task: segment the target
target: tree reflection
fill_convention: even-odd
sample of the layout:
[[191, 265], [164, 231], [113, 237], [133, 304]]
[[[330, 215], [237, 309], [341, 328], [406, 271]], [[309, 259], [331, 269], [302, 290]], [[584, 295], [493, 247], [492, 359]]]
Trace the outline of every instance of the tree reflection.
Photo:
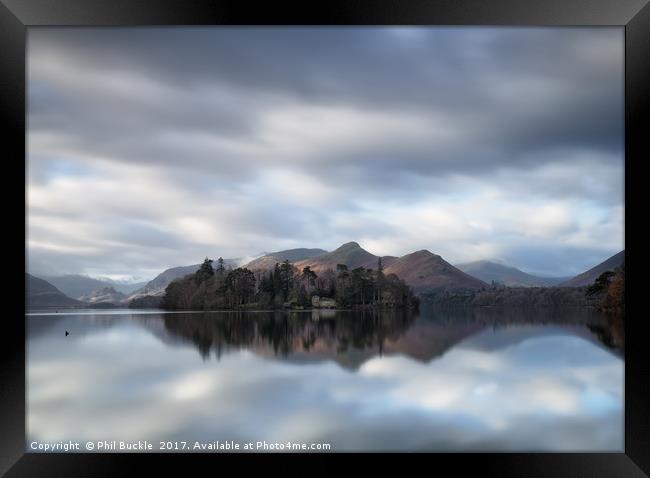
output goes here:
[[339, 354], [343, 354], [351, 348], [360, 350], [373, 349], [381, 349], [386, 340], [396, 341], [415, 321], [415, 315], [407, 310], [326, 311], [314, 311], [309, 312], [293, 311], [246, 312], [238, 311], [213, 313], [165, 314], [163, 318], [166, 329], [172, 334], [190, 340], [206, 360], [212, 352], [219, 358], [224, 349], [236, 348], [259, 349], [270, 348], [275, 355], [286, 357], [297, 352], [326, 351], [334, 349]]
[[570, 333], [603, 345], [617, 353], [624, 349], [624, 337], [622, 319], [606, 317], [596, 311], [584, 309], [550, 309], [483, 308], [425, 309], [418, 314], [405, 310], [378, 310], [374, 309], [354, 311], [315, 310], [309, 311], [268, 311], [264, 312], [236, 311], [162, 314], [159, 318], [170, 335], [192, 343], [206, 361], [212, 354], [219, 359], [225, 353], [234, 349], [248, 349], [259, 355], [294, 360], [307, 361], [331, 359], [347, 367], [356, 367], [372, 356], [398, 354], [425, 361], [438, 357], [465, 339], [487, 329], [496, 330], [525, 325], [549, 325], [558, 326]]
[[607, 346], [608, 348], [619, 351], [624, 355], [625, 348], [624, 313], [615, 312], [606, 314], [604, 323], [591, 325], [588, 326], [591, 331], [598, 336], [600, 342]]

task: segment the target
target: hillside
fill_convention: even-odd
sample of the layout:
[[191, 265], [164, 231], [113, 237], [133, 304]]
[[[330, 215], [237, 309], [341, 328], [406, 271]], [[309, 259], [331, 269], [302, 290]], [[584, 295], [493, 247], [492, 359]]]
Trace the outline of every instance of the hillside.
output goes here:
[[[166, 287], [173, 281], [184, 277], [189, 274], [194, 274], [200, 267], [200, 263], [188, 266], [180, 266], [167, 269], [150, 281], [143, 287], [135, 291], [129, 298], [130, 299], [140, 297], [147, 295], [154, 296], [163, 295]], [[239, 264], [239, 260], [235, 259], [225, 259], [224, 262], [226, 268], [231, 267], [237, 267]], [[212, 265], [216, 267], [216, 263]]]
[[174, 280], [196, 272], [199, 268], [201, 264], [194, 264], [196, 265], [174, 267], [165, 270], [149, 282], [143, 287], [134, 292], [134, 295], [161, 295], [165, 291], [166, 286]]
[[86, 275], [76, 274], [68, 274], [59, 276], [44, 276], [44, 279], [54, 286], [66, 295], [73, 298], [79, 299], [83, 296], [91, 294], [95, 291], [108, 287], [112, 287], [117, 291], [126, 294], [128, 294], [144, 286], [147, 283], [135, 283], [131, 284], [112, 281], [108, 279], [98, 279], [90, 277]]
[[608, 271], [612, 271], [618, 267], [624, 265], [625, 255], [624, 256], [625, 251], [623, 250], [587, 271], [582, 273], [563, 283], [558, 285], [562, 287], [579, 287], [591, 284], [604, 272]]
[[110, 303], [117, 304], [124, 301], [127, 296], [111, 287], [104, 287], [81, 297], [80, 300], [91, 304], [102, 303]]
[[[294, 265], [300, 270], [308, 266], [317, 273], [322, 272], [328, 269], [336, 270], [337, 264], [345, 264], [350, 270], [359, 267], [373, 269], [377, 268], [379, 256], [374, 255], [364, 249], [357, 242], [350, 242], [340, 246], [336, 250], [303, 260], [296, 262]], [[384, 256], [381, 261], [385, 267], [395, 261], [398, 258], [390, 256]]]
[[30, 308], [43, 307], [73, 307], [83, 305], [82, 303], [67, 296], [54, 286], [45, 280], [35, 277], [30, 274], [26, 273], [25, 284], [26, 291], [25, 298], [25, 305]]
[[128, 295], [145, 286], [149, 281], [136, 282], [138, 283], [132, 282], [133, 283], [107, 280], [109, 287], [113, 288], [118, 292]]
[[[385, 274], [395, 274], [415, 290], [421, 290], [441, 288], [452, 289], [468, 289], [486, 287], [486, 283], [461, 271], [445, 261], [439, 256], [435, 255], [428, 251], [423, 250], [399, 258], [392, 256], [382, 256], [382, 262]], [[317, 273], [329, 269], [336, 270], [337, 264], [344, 264], [351, 270], [358, 267], [376, 269], [379, 257], [365, 250], [357, 242], [349, 242], [330, 252], [294, 263], [298, 270], [308, 266]]]
[[268, 270], [272, 269], [276, 263], [280, 263], [286, 260], [292, 263], [307, 259], [327, 253], [327, 251], [320, 249], [296, 248], [298, 249], [293, 249], [269, 253], [253, 260], [244, 266], [245, 267], [253, 271]]
[[493, 262], [483, 260], [468, 263], [458, 264], [455, 266], [462, 271], [489, 284], [493, 281], [504, 285], [508, 287], [534, 287], [553, 286], [567, 280], [567, 278], [553, 278], [536, 276], [524, 272], [514, 267], [509, 266]]
[[54, 276], [44, 276], [44, 279], [68, 296], [77, 299], [94, 291], [102, 288], [112, 286], [107, 282], [84, 275], [78, 274], [66, 274], [68, 275]]
[[385, 268], [385, 274], [395, 274], [416, 291], [436, 289], [475, 289], [487, 287], [486, 283], [465, 273], [447, 262], [438, 255], [434, 254], [427, 250], [421, 250], [401, 257]]

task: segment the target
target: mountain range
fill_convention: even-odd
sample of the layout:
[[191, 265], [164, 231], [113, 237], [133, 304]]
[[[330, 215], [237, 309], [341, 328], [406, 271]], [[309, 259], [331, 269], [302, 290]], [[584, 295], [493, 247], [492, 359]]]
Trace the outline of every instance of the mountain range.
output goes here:
[[625, 251], [623, 250], [592, 268], [576, 276], [565, 282], [558, 284], [562, 287], [573, 287], [586, 286], [594, 282], [603, 272], [612, 271], [619, 267], [624, 266], [625, 258]]
[[[322, 272], [328, 269], [336, 270], [338, 264], [345, 264], [350, 270], [358, 267], [362, 267], [370, 269], [376, 269], [378, 265], [379, 256], [375, 256], [364, 249], [356, 242], [349, 242], [342, 245], [334, 251], [328, 252], [298, 261], [294, 265], [300, 270], [307, 266], [317, 273]], [[382, 260], [384, 267], [396, 260], [396, 257], [388, 256], [383, 256]]]
[[[317, 273], [329, 269], [336, 270], [338, 264], [345, 264], [349, 270], [359, 267], [377, 270], [380, 258], [385, 274], [395, 274], [416, 292], [438, 289], [450, 290], [479, 289], [494, 281], [510, 287], [576, 287], [591, 284], [603, 271], [612, 270], [624, 264], [624, 250], [585, 272], [570, 279], [541, 277], [528, 274], [516, 268], [488, 261], [478, 261], [454, 266], [441, 257], [427, 250], [420, 250], [400, 257], [375, 255], [365, 250], [356, 242], [349, 242], [330, 252], [320, 249], [301, 248], [267, 253], [243, 265], [241, 259], [224, 259], [226, 268], [245, 267], [254, 271], [270, 270], [276, 263], [287, 260], [300, 270], [308, 266]], [[81, 275], [72, 275], [49, 277], [47, 281], [26, 273], [26, 305], [33, 307], [75, 307], [102, 304], [126, 304], [133, 299], [149, 296], [161, 296], [172, 281], [198, 271], [200, 264], [168, 268], [152, 280], [133, 291], [135, 284], [121, 289], [114, 283]]]
[[[330, 269], [335, 271], [340, 263], [346, 266], [351, 270], [360, 267], [377, 270], [380, 258], [385, 274], [395, 274], [403, 280], [416, 291], [424, 289], [440, 288], [455, 289], [468, 289], [486, 287], [486, 283], [463, 272], [447, 262], [439, 256], [425, 250], [418, 251], [401, 257], [389, 256], [377, 256], [365, 250], [356, 242], [347, 242], [334, 251], [311, 255], [292, 263], [300, 270], [307, 266], [317, 273]], [[246, 265], [250, 269], [259, 269], [262, 265], [268, 268], [273, 267], [276, 261], [273, 256], [263, 256]], [[288, 256], [291, 251], [283, 251], [283, 257]], [[300, 251], [319, 251], [304, 249]]]
[[79, 299], [80, 301], [92, 304], [103, 303], [107, 303], [118, 304], [125, 301], [129, 297], [125, 294], [116, 290], [112, 287], [104, 287], [89, 294], [80, 297]]
[[70, 307], [81, 306], [82, 302], [78, 301], [67, 296], [53, 285], [46, 281], [30, 274], [26, 272], [25, 283], [26, 292], [25, 299], [25, 305], [32, 308], [41, 307]]
[[125, 294], [130, 294], [146, 285], [146, 282], [128, 283], [123, 283], [106, 279], [93, 278], [86, 275], [76, 274], [67, 274], [58, 276], [43, 276], [43, 279], [47, 281], [69, 297], [80, 299], [91, 294], [95, 291], [109, 287], [113, 288], [118, 292]]
[[384, 271], [387, 275], [393, 273], [403, 280], [416, 292], [433, 289], [479, 289], [488, 285], [483, 281], [466, 273], [447, 262], [440, 256], [432, 253], [427, 250], [421, 250], [416, 252], [403, 256], [391, 263]]
[[542, 277], [529, 274], [522, 271], [514, 267], [490, 261], [483, 260], [468, 263], [456, 264], [457, 268], [472, 276], [489, 283], [495, 282], [510, 287], [544, 287], [555, 286], [569, 279], [569, 277]]
[[286, 260], [292, 263], [306, 259], [322, 255], [328, 252], [322, 249], [316, 249], [299, 248], [297, 249], [293, 249], [275, 252], [267, 253], [247, 263], [245, 267], [253, 271], [265, 271], [270, 270], [274, 267], [276, 263], [280, 263]]

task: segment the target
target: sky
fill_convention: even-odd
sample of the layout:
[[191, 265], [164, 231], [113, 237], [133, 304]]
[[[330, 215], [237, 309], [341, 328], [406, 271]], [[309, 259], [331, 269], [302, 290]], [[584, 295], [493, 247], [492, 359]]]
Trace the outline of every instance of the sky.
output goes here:
[[541, 276], [570, 276], [588, 269], [624, 248], [623, 28], [351, 27], [102, 28], [36, 27], [28, 29], [27, 234], [28, 270], [41, 275], [76, 273], [116, 278], [148, 279], [169, 267], [199, 263], [204, 257], [247, 258], [266, 252], [302, 247], [332, 249], [352, 240], [374, 254], [398, 256], [426, 248], [454, 264], [478, 260], [495, 260]]

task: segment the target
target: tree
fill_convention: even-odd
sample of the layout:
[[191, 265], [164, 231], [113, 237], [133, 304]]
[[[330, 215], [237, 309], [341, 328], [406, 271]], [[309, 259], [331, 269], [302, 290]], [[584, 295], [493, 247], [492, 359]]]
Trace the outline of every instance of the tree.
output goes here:
[[200, 284], [214, 275], [214, 271], [212, 267], [212, 260], [206, 257], [204, 261], [195, 275], [195, 280], [197, 284]]
[[320, 273], [316, 281], [316, 286], [317, 294], [321, 296], [330, 297], [336, 297], [336, 282], [337, 280], [336, 275], [332, 269], [328, 269]]
[[171, 282], [166, 288], [161, 304], [162, 308], [171, 310], [186, 309], [191, 309], [192, 298], [197, 288], [196, 281], [193, 276], [189, 276], [182, 279], [178, 279]]
[[616, 273], [612, 271], [606, 271], [600, 274], [593, 284], [589, 286], [586, 290], [587, 295], [594, 295], [607, 290], [611, 280]]
[[255, 273], [245, 268], [237, 268], [224, 271], [220, 274], [212, 269], [211, 260], [206, 258], [197, 271], [173, 282], [168, 285], [161, 305], [164, 309], [175, 310], [205, 310], [236, 309], [253, 304], [257, 307], [267, 307], [280, 308], [288, 303], [290, 307], [309, 307], [314, 292], [320, 296], [335, 298], [338, 304], [345, 306], [377, 306], [417, 308], [417, 303], [412, 292], [405, 283], [392, 273], [385, 277], [380, 270], [368, 269], [360, 267], [350, 271], [343, 263], [337, 267], [338, 275], [330, 268], [318, 275], [309, 267], [305, 267], [300, 275], [296, 268], [287, 261], [276, 263], [273, 271]]
[[315, 287], [317, 278], [318, 278], [317, 274], [313, 271], [311, 270], [310, 266], [307, 266], [303, 268], [302, 274], [302, 278], [306, 283], [309, 291], [311, 288]]
[[378, 261], [376, 277], [376, 299], [380, 304], [382, 301], [382, 290], [384, 285], [385, 279], [383, 268], [382, 258], [379, 256]]
[[216, 271], [219, 275], [223, 275], [225, 271], [224, 260], [222, 257], [219, 257], [217, 261], [218, 263]]
[[610, 312], [620, 312], [624, 311], [625, 305], [625, 280], [624, 267], [620, 267], [613, 276], [608, 286], [606, 295], [602, 302], [601, 309]]
[[230, 300], [230, 306], [233, 308], [240, 306], [249, 302], [254, 295], [255, 291], [255, 278], [254, 273], [246, 268], [238, 268], [229, 272], [226, 278], [225, 284], [226, 292]]
[[287, 259], [279, 266], [279, 271], [280, 289], [283, 295], [283, 300], [286, 302], [294, 280], [294, 268]]
[[305, 307], [309, 307], [311, 304], [311, 302], [309, 294], [306, 289], [304, 285], [301, 284], [297, 292], [297, 302], [300, 306]]
[[351, 270], [351, 289], [348, 295], [357, 303], [366, 304], [366, 299], [372, 295], [371, 290], [372, 279], [371, 278], [372, 270], [361, 267]]
[[337, 301], [344, 304], [348, 302], [348, 283], [350, 275], [348, 271], [347, 265], [343, 264], [337, 264], [336, 290], [337, 294]]

